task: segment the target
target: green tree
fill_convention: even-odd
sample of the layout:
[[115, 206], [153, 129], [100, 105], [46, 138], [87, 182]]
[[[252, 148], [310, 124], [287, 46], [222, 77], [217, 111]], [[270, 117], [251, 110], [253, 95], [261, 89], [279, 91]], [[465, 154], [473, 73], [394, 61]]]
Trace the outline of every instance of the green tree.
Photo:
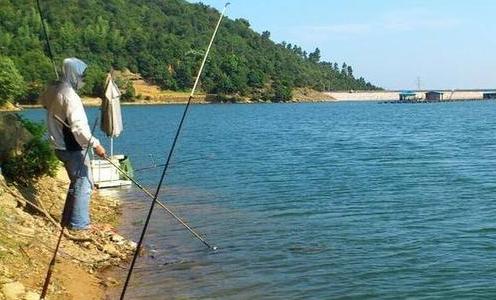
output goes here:
[[353, 70], [352, 66], [347, 66], [347, 76], [352, 77], [353, 77]]
[[318, 48], [316, 48], [314, 52], [310, 53], [308, 57], [309, 60], [314, 63], [318, 63], [320, 61], [321, 57], [320, 49]]
[[0, 56], [0, 104], [5, 104], [5, 102], [14, 102], [24, 95], [26, 89], [26, 85], [22, 76], [17, 69], [14, 63], [11, 59], [6, 57]]
[[345, 62], [342, 64], [341, 73], [343, 76], [348, 76], [348, 66]]
[[268, 31], [263, 31], [261, 37], [265, 39], [270, 39], [270, 37], [271, 33]]
[[274, 95], [271, 100], [274, 102], [283, 102], [288, 101], [292, 99], [292, 89], [290, 85], [284, 84], [281, 82], [276, 81], [274, 84]]
[[264, 73], [259, 70], [250, 70], [248, 74], [248, 82], [247, 82], [249, 86], [257, 88], [262, 88], [265, 80], [264, 79]]
[[86, 72], [86, 76], [84, 80], [85, 86], [81, 89], [82, 94], [93, 96], [102, 96], [104, 92], [104, 87], [106, 75], [106, 71], [100, 66], [95, 64], [90, 64]]

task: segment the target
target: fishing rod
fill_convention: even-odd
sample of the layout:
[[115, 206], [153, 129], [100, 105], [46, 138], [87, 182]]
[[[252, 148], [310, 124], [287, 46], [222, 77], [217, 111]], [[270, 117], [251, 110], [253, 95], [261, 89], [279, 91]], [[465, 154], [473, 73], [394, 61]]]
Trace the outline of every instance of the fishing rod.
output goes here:
[[122, 174], [133, 183], [148, 196], [152, 199], [168, 213], [187, 229], [192, 235], [198, 239], [205, 245], [212, 250], [217, 250], [217, 247], [211, 245], [203, 238], [197, 233], [184, 221], [158, 199], [159, 198], [155, 199], [155, 196], [150, 193], [150, 192], [134, 179], [128, 175], [126, 171], [123, 170], [117, 165], [107, 156], [103, 158], [113, 166]]
[[48, 53], [53, 66], [57, 81], [59, 78], [59, 76], [54, 58], [54, 55], [51, 46], [45, 21], [43, 16], [41, 7], [40, 2], [40, 0], [36, 0], [38, 10], [41, 21], [42, 27], [44, 34], [47, 46]]
[[[61, 220], [61, 228], [57, 243], [54, 252], [52, 259], [50, 262], [40, 298], [40, 300], [44, 300], [47, 294], [49, 285], [56, 262], [56, 260], [59, 249], [64, 231], [67, 227], [69, 211], [71, 205], [69, 203], [69, 199], [66, 199], [63, 210]], [[98, 117], [94, 121], [93, 127], [91, 132], [91, 136], [86, 149], [84, 156], [83, 156], [81, 165], [77, 171], [75, 176], [79, 176], [81, 172], [83, 167], [90, 148], [92, 146], [93, 138], [93, 134], [97, 125]]]
[[[161, 167], [163, 167], [166, 165], [164, 164], [158, 164], [158, 165], [154, 163], [153, 165], [137, 169], [134, 169], [134, 172], [137, 172], [144, 171]], [[200, 158], [195, 158], [186, 160], [182, 160], [177, 162], [174, 163], [176, 164], [180, 164], [182, 163], [196, 161], [205, 159], [205, 157], [198, 157]]]
[[225, 12], [230, 3], [227, 1], [221, 13], [203, 59], [187, 103], [184, 110], [169, 152], [167, 158], [163, 171], [149, 210], [137, 247], [134, 254], [120, 298], [122, 300], [124, 299], [125, 295], [134, 267], [150, 221], [152, 213], [162, 186], [170, 162], [183, 125], [186, 116], [192, 100], [207, 58], [212, 45], [220, 25]]

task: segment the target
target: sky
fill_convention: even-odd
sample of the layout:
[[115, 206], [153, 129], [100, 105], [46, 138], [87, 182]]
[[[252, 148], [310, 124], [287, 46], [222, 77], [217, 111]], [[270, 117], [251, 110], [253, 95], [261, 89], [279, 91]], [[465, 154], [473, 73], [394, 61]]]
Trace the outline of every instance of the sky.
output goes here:
[[[371, 83], [387, 89], [416, 89], [419, 82], [422, 89], [496, 89], [496, 23], [493, 16], [496, 11], [496, 1], [492, 0], [316, 0], [232, 0], [226, 14], [230, 19], [243, 18], [248, 20], [252, 29], [260, 33], [266, 30], [271, 31], [271, 39], [278, 43], [284, 41], [298, 45], [308, 52], [313, 52], [317, 46], [321, 51], [322, 60], [347, 64], [353, 67], [355, 76], [362, 76]], [[225, 0], [191, 0], [188, 2], [200, 2], [222, 10]]]

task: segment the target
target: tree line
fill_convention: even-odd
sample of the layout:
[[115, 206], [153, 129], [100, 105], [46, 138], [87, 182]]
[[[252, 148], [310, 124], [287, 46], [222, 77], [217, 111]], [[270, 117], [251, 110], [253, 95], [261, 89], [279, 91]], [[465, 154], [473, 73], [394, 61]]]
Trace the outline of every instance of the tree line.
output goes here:
[[[215, 8], [202, 4], [192, 4], [182, 0], [87, 0], [83, 1], [73, 0], [60, 1], [48, 0], [41, 2], [56, 62], [60, 64], [64, 57], [76, 56], [88, 62], [89, 66], [84, 93], [88, 95], [102, 95], [105, 74], [112, 68], [119, 70], [128, 69], [164, 89], [178, 91], [190, 89], [219, 13]], [[356, 78], [352, 67], [346, 64], [321, 61], [321, 54], [318, 48], [310, 53], [291, 43], [274, 43], [270, 38], [270, 32], [265, 31], [260, 34], [252, 30], [248, 21], [244, 19], [225, 19], [220, 29], [202, 78], [200, 87], [205, 93], [231, 95], [263, 101], [286, 101], [291, 99], [293, 88], [308, 87], [318, 90], [349, 90], [378, 89], [363, 78]], [[47, 46], [43, 35], [41, 19], [32, 0], [2, 0], [0, 4], [0, 64], [7, 65], [13, 71], [8, 73], [0, 71], [0, 85], [7, 86], [6, 81], [14, 85], [17, 91], [13, 96], [26, 102], [33, 101], [47, 83], [56, 78], [46, 50]], [[5, 96], [2, 101], [12, 100]], [[0, 86], [0, 102], [2, 97]]]

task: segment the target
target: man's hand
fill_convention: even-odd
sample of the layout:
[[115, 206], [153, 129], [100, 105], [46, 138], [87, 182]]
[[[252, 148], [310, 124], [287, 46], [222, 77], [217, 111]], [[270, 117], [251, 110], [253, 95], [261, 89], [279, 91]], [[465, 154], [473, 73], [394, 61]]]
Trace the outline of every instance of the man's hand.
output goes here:
[[104, 148], [100, 145], [99, 145], [95, 147], [94, 150], [97, 155], [102, 158], [105, 158], [106, 152], [105, 148]]

